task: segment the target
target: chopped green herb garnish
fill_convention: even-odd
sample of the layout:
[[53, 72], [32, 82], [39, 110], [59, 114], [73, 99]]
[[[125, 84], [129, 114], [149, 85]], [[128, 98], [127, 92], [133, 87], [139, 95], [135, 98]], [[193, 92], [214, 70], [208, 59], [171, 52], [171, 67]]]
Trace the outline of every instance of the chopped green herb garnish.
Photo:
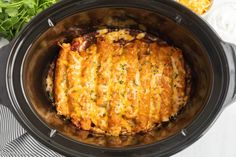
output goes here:
[[127, 64], [120, 64], [122, 70], [127, 70]]
[[122, 80], [120, 80], [119, 83], [122, 84], [125, 82]]

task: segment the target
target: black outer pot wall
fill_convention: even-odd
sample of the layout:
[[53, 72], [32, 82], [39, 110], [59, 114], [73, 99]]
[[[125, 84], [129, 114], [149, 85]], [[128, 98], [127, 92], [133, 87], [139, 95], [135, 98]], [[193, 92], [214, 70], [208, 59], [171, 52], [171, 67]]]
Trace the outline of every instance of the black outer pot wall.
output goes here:
[[6, 70], [7, 62], [9, 55], [10, 52], [12, 47], [12, 44], [9, 44], [5, 46], [0, 49], [0, 104], [4, 105], [5, 106], [13, 112], [13, 107], [10, 102], [9, 99], [9, 98], [6, 88], [7, 90], [6, 85], [6, 78], [7, 80], [6, 74]]
[[[0, 55], [0, 62], [2, 66], [0, 68], [0, 102], [10, 108], [18, 120], [23, 126], [32, 136], [45, 145], [54, 150], [65, 155], [72, 156], [152, 156], [169, 156], [185, 148], [197, 140], [210, 126], [219, 114], [223, 106], [233, 101], [235, 94], [235, 46], [222, 42], [208, 26], [198, 17], [185, 8], [178, 5], [171, 1], [161, 0], [160, 1], [150, 0], [148, 5], [145, 0], [135, 0], [127, 1], [123, 0], [119, 1], [113, 0], [101, 0], [95, 1], [89, 0], [81, 1], [69, 0], [64, 2], [59, 3], [43, 12], [30, 22], [12, 44], [1, 50]], [[20, 81], [21, 75], [19, 71], [21, 63], [16, 61], [19, 59], [14, 56], [22, 56], [24, 52], [21, 50], [23, 46], [22, 43], [28, 43], [29, 46], [34, 38], [39, 37], [35, 32], [44, 30], [47, 26], [47, 16], [54, 20], [57, 21], [59, 16], [55, 16], [54, 12], [58, 13], [62, 10], [70, 6], [72, 2], [77, 3], [78, 6], [74, 5], [81, 10], [85, 10], [88, 8], [112, 6], [120, 7], [125, 6], [145, 8], [154, 11], [158, 4], [168, 5], [181, 10], [186, 13], [185, 17], [199, 23], [205, 31], [206, 38], [209, 38], [215, 45], [214, 49], [221, 59], [221, 62], [217, 63], [212, 62], [220, 65], [219, 74], [224, 74], [221, 81], [224, 86], [218, 88], [214, 87], [214, 89], [220, 89], [220, 91], [212, 91], [212, 98], [208, 101], [216, 104], [208, 103], [202, 112], [192, 124], [186, 128], [188, 135], [186, 138], [180, 133], [167, 139], [151, 144], [127, 148], [104, 148], [72, 141], [59, 134], [54, 138], [50, 138], [49, 136], [51, 129], [43, 124], [38, 117], [33, 114], [31, 108], [21, 108], [22, 104], [27, 105], [28, 103], [23, 93], [20, 93], [22, 86]], [[220, 97], [214, 97], [214, 92], [221, 92]], [[32, 31], [35, 27], [37, 27], [37, 31]], [[66, 12], [70, 13], [69, 8]], [[171, 12], [168, 16], [172, 16]], [[31, 37], [28, 40], [27, 37]], [[202, 114], [205, 117], [201, 117]]]

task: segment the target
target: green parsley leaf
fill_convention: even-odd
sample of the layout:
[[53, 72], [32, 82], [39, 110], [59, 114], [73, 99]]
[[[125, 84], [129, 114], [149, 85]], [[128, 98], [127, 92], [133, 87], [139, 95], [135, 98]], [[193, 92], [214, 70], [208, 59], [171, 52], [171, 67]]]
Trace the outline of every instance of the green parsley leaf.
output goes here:
[[36, 15], [45, 9], [54, 4], [60, 0], [0, 0], [0, 37], [3, 37], [9, 39], [7, 40], [12, 40], [27, 23]]

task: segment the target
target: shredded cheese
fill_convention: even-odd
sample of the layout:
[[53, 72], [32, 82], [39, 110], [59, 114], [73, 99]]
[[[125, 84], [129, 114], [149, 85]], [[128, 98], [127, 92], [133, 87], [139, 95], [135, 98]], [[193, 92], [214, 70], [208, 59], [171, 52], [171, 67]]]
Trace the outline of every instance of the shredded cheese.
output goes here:
[[192, 10], [194, 12], [200, 15], [202, 15], [208, 11], [212, 4], [212, 0], [177, 0], [177, 2], [178, 2]]

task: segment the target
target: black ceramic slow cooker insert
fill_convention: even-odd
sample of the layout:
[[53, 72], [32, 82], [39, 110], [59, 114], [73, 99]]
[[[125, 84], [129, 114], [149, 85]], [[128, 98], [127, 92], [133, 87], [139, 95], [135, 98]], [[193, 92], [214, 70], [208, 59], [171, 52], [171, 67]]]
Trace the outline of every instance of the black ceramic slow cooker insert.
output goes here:
[[[128, 157], [137, 156], [169, 156], [185, 148], [193, 143], [202, 136], [211, 125], [223, 109], [235, 100], [235, 80], [236, 58], [235, 54], [236, 48], [234, 45], [222, 41], [215, 33], [202, 19], [186, 8], [173, 1], [165, 0], [79, 0], [68, 0], [62, 1], [55, 5], [44, 11], [33, 19], [10, 44], [0, 50], [0, 103], [8, 107], [20, 123], [34, 138], [48, 147], [58, 152], [67, 156], [96, 156], [100, 157], [117, 156]], [[185, 59], [189, 64], [193, 72], [193, 87], [190, 101], [184, 111], [174, 120], [163, 128], [146, 133], [129, 136], [114, 137], [93, 135], [88, 132], [76, 129], [74, 126], [58, 117], [49, 100], [44, 89], [44, 84], [45, 74], [51, 61], [57, 56], [59, 49], [57, 42], [69, 36], [74, 33], [79, 33], [80, 30], [75, 28], [91, 28], [95, 26], [111, 25], [111, 27], [123, 27], [118, 24], [115, 26], [103, 22], [103, 17], [110, 18], [116, 18], [119, 20], [126, 18], [130, 18], [140, 24], [141, 28], [146, 28], [146, 31], [166, 39], [169, 43], [182, 49], [184, 54]]]

